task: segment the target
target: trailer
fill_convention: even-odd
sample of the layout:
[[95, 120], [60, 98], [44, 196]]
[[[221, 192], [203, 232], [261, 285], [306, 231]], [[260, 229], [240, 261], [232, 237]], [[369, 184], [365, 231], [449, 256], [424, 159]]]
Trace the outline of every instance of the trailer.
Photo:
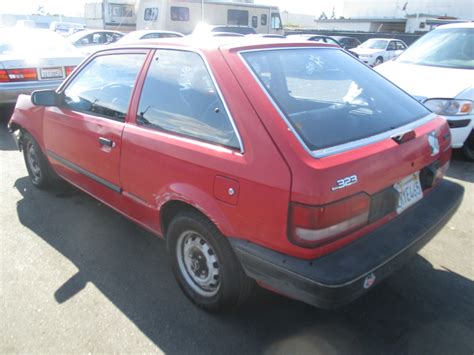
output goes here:
[[135, 30], [136, 26], [136, 0], [93, 0], [85, 3], [85, 9], [84, 16], [86, 27], [93, 29], [99, 29], [118, 30], [126, 32]]
[[198, 23], [202, 22], [213, 25], [250, 26], [258, 33], [270, 34], [283, 34], [283, 28], [278, 7], [244, 2], [193, 0], [139, 0], [137, 7], [137, 30], [151, 29], [176, 31], [186, 34], [192, 33]]

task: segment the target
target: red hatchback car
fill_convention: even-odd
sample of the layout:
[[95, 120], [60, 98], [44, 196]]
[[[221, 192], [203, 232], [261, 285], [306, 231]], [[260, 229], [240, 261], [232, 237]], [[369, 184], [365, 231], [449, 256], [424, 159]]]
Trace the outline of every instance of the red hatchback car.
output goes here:
[[459, 206], [463, 193], [463, 188], [442, 178], [448, 167], [451, 154], [451, 138], [446, 122], [369, 68], [336, 46], [306, 42], [294, 43], [278, 39], [236, 38], [209, 38], [205, 44], [184, 38], [157, 42], [144, 42], [97, 52], [80, 65], [56, 91], [38, 91], [29, 96], [20, 96], [9, 126], [17, 137], [32, 183], [39, 188], [51, 186], [59, 176], [166, 240], [171, 266], [182, 290], [198, 306], [213, 311], [228, 309], [240, 304], [256, 283], [271, 290], [322, 308], [331, 308], [345, 304], [364, 293], [402, 265], [438, 232]]

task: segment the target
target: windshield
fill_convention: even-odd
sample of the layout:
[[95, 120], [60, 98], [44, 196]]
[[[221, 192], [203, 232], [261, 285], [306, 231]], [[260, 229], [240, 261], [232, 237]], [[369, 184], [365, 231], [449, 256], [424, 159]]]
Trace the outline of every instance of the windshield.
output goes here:
[[421, 38], [411, 46], [399, 57], [398, 61], [405, 63], [433, 66], [452, 68], [459, 68], [474, 69], [474, 28], [450, 28], [448, 29], [440, 29], [432, 31]]
[[366, 41], [359, 46], [361, 48], [380, 49], [385, 49], [387, 45], [388, 41], [384, 40], [370, 39]]
[[49, 30], [32, 30], [28, 31], [0, 31], [0, 54], [16, 54], [21, 53], [30, 55], [33, 53], [37, 54], [42, 53], [52, 54], [55, 53], [74, 52], [77, 50], [61, 36]]
[[338, 49], [323, 48], [293, 49], [265, 50], [245, 52], [242, 55], [267, 92], [273, 99], [290, 124], [310, 150], [319, 150], [340, 145], [373, 136], [403, 126], [429, 114], [425, 107], [357, 60]]

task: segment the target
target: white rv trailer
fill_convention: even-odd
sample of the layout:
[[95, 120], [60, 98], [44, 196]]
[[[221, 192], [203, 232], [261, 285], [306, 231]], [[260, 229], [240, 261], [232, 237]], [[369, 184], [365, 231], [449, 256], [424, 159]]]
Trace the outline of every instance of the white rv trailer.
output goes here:
[[248, 26], [254, 28], [257, 33], [262, 33], [283, 34], [282, 24], [278, 7], [273, 6], [261, 5], [246, 2], [207, 0], [139, 0], [137, 8], [137, 30], [153, 29], [158, 30], [166, 30], [175, 31], [187, 34], [192, 32], [198, 23], [202, 22], [212, 25]]
[[90, 0], [85, 3], [85, 10], [84, 17], [87, 28], [92, 29], [103, 29], [118, 30], [126, 32], [135, 30], [136, 24], [136, 0]]

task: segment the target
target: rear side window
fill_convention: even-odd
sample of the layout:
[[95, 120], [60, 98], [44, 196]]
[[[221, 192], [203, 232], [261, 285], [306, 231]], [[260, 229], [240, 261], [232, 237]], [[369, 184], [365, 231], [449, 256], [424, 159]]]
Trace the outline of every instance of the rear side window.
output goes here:
[[142, 66], [145, 58], [145, 54], [122, 54], [118, 55], [107, 55], [96, 57], [84, 68], [79, 73], [67, 87], [64, 92], [65, 106], [72, 110], [78, 111], [115, 120], [124, 121], [129, 105], [131, 95], [138, 73]]
[[189, 8], [187, 7], [182, 7], [172, 6], [171, 9], [170, 14], [172, 22], [173, 21], [189, 21], [190, 19], [190, 15]]
[[230, 25], [244, 26], [248, 26], [249, 22], [249, 12], [245, 10], [234, 10], [230, 9], [229, 11], [228, 9], [228, 18], [227, 23]]
[[258, 17], [256, 16], [252, 16], [252, 26], [253, 28], [257, 28], [258, 26]]
[[263, 26], [267, 26], [267, 24], [268, 18], [266, 14], [262, 14], [261, 17], [261, 25]]
[[137, 124], [151, 128], [171, 132], [205, 141], [235, 148], [240, 148], [239, 141], [229, 116], [203, 60], [197, 53], [173, 50], [157, 50], [148, 72], [141, 95], [137, 116]]
[[315, 151], [348, 143], [373, 136], [408, 124], [429, 114], [428, 110], [422, 105], [360, 62], [340, 50], [325, 48], [264, 50], [241, 53], [243, 57], [266, 91], [270, 95], [289, 123], [310, 150]]
[[158, 18], [159, 13], [159, 9], [157, 8], [146, 8], [144, 12], [144, 20], [147, 21], [156, 21]]

